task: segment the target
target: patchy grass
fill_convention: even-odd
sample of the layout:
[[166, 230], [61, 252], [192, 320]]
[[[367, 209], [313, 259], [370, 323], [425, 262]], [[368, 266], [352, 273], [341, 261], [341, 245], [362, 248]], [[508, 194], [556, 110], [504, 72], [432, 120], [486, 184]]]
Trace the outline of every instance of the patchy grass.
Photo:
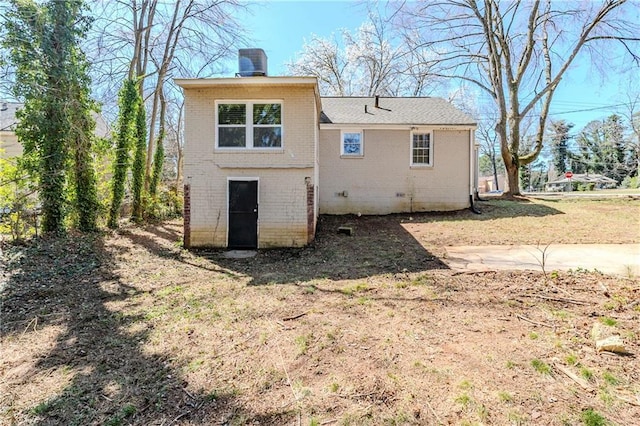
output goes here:
[[609, 317], [602, 317], [599, 319], [601, 323], [607, 326], [614, 327], [617, 325], [617, 320], [614, 319]]
[[413, 216], [404, 226], [416, 234], [427, 247], [466, 245], [474, 245], [527, 244], [544, 246], [550, 243], [558, 244], [599, 243], [636, 243], [640, 241], [640, 227], [637, 212], [640, 207], [640, 200], [627, 198], [595, 200], [557, 199], [550, 200], [529, 198], [522, 201], [512, 201], [496, 199], [476, 203], [483, 215], [475, 215], [467, 211]]
[[585, 410], [581, 414], [580, 418], [582, 422], [585, 426], [605, 426], [609, 424], [605, 418], [597, 412], [590, 408]]
[[[615, 326], [632, 355], [640, 352], [637, 330], [640, 285], [636, 278], [617, 278], [586, 271], [554, 274], [552, 287], [540, 272], [492, 272], [456, 275], [407, 225], [428, 229], [430, 244], [475, 241], [485, 244], [508, 239], [503, 230], [522, 222], [523, 230], [538, 220], [538, 231], [569, 214], [609, 242], [618, 237], [618, 227], [605, 237], [606, 226], [594, 226], [586, 210], [597, 208], [607, 224], [626, 220], [625, 208], [637, 210], [637, 206], [618, 200], [572, 206], [573, 201], [508, 203], [500, 200], [484, 203], [484, 218], [466, 212], [378, 217], [321, 217], [317, 241], [308, 248], [261, 251], [252, 259], [226, 259], [220, 251], [186, 251], [179, 249], [180, 224], [176, 222], [143, 228], [129, 227], [110, 234], [36, 241], [24, 246], [3, 246], [4, 281], [0, 290], [0, 424], [190, 425], [197, 424], [342, 424], [633, 424], [640, 415], [636, 401], [640, 368], [630, 357], [596, 354], [589, 332], [599, 318], [615, 318]], [[576, 223], [553, 230], [563, 242], [586, 238]], [[585, 377], [590, 388], [584, 389], [553, 366], [563, 362], [579, 377]], [[351, 237], [336, 234], [336, 226], [347, 223], [358, 231]], [[611, 297], [603, 296], [601, 284], [607, 288]], [[537, 326], [517, 316], [554, 328]], [[509, 232], [510, 241], [523, 237]]]
[[545, 362], [538, 359], [533, 359], [531, 362], [531, 366], [539, 373], [545, 375], [550, 375], [552, 371], [550, 366], [546, 363]]

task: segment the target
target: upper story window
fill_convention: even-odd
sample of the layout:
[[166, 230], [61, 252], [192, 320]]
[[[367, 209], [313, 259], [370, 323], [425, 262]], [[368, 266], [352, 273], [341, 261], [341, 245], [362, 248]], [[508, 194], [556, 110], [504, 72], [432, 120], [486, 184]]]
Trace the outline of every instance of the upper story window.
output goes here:
[[416, 132], [411, 134], [411, 166], [432, 166], [433, 162], [433, 154], [431, 133], [420, 133]]
[[217, 103], [216, 131], [217, 135], [217, 140], [216, 144], [218, 148], [269, 149], [269, 148], [282, 148], [282, 102], [270, 102], [258, 101], [251, 102]]
[[363, 133], [360, 131], [342, 131], [341, 134], [341, 156], [363, 156]]

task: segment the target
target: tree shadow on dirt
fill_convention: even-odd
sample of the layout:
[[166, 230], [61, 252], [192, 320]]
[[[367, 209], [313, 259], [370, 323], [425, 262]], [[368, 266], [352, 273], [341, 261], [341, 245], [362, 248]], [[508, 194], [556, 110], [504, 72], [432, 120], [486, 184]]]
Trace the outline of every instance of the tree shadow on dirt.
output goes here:
[[[248, 423], [265, 424], [281, 424], [291, 422], [296, 414], [285, 410], [258, 414], [247, 411], [232, 392], [221, 393], [214, 389], [193, 392], [186, 389], [187, 384], [182, 378], [180, 363], [161, 354], [145, 353], [144, 344], [150, 337], [150, 330], [145, 328], [144, 314], [126, 316], [113, 306], [135, 298], [140, 292], [135, 286], [124, 282], [117, 273], [118, 266], [111, 251], [106, 249], [102, 237], [76, 236], [51, 240], [40, 240], [24, 247], [5, 247], [6, 279], [0, 289], [0, 337], [6, 358], [2, 361], [3, 377], [0, 383], [0, 423], [48, 425], [131, 424], [224, 424], [234, 419], [245, 419]], [[22, 346], [32, 348], [42, 346], [41, 355], [19, 356]], [[28, 401], [34, 401], [34, 406], [16, 408], [13, 404], [29, 391]], [[46, 377], [59, 377], [59, 382], [53, 381]]]
[[[247, 275], [251, 277], [250, 284], [254, 285], [295, 283], [323, 279], [337, 280], [366, 278], [374, 275], [403, 273], [449, 268], [444, 262], [424, 247], [403, 225], [445, 221], [481, 221], [520, 216], [531, 216], [538, 217], [565, 214], [560, 210], [522, 198], [517, 200], [494, 200], [478, 202], [478, 207], [482, 213], [478, 215], [467, 209], [450, 212], [432, 212], [375, 216], [337, 215], [323, 215], [319, 217], [315, 240], [307, 247], [258, 250], [254, 257], [239, 259], [225, 257], [227, 250], [215, 249], [192, 249], [191, 253], [209, 262], [193, 262], [190, 258], [167, 248], [148, 236], [124, 231], [120, 233], [138, 245], [157, 255], [178, 260], [189, 265], [237, 276]], [[156, 237], [176, 242], [180, 240], [180, 230], [177, 226], [160, 228], [153, 226], [145, 229]], [[340, 227], [352, 228], [352, 236], [337, 232]]]
[[[150, 253], [159, 257], [179, 262], [208, 271], [222, 273], [231, 276], [239, 277], [240, 276], [232, 271], [212, 263], [199, 263], [193, 262], [191, 256], [186, 256], [177, 248], [180, 242], [182, 235], [175, 231], [176, 226], [170, 227], [164, 225], [149, 225], [144, 228], [145, 233], [136, 232], [130, 229], [122, 229], [118, 231], [118, 234], [128, 239], [138, 247], [142, 247]], [[164, 229], [157, 229], [161, 226]]]
[[525, 198], [521, 198], [516, 201], [499, 199], [479, 201], [475, 203], [475, 208], [479, 210], [480, 214], [473, 213], [470, 209], [466, 209], [448, 212], [433, 212], [415, 213], [411, 215], [413, 222], [418, 223], [423, 223], [443, 221], [476, 221], [481, 222], [487, 220], [491, 220], [504, 218], [525, 217], [543, 217], [553, 215], [561, 215], [566, 214], [560, 210], [556, 209], [545, 204], [537, 203]]
[[[250, 285], [283, 284], [312, 281], [318, 279], [344, 280], [365, 278], [377, 275], [418, 272], [428, 270], [449, 268], [440, 259], [425, 249], [401, 224], [410, 217], [403, 215], [375, 216], [364, 216], [347, 215], [343, 216], [321, 216], [318, 223], [315, 241], [307, 247], [297, 248], [259, 250], [255, 257], [243, 259], [228, 259], [223, 250], [193, 250], [195, 254], [208, 259], [222, 267], [251, 277]], [[338, 232], [339, 227], [351, 228], [352, 235]]]
[[[222, 250], [192, 250], [197, 254], [224, 268], [251, 276], [251, 284], [255, 285], [303, 282], [325, 278], [334, 280], [366, 278], [374, 275], [403, 273], [449, 268], [444, 262], [424, 247], [403, 225], [447, 221], [481, 221], [522, 216], [538, 217], [565, 214], [560, 210], [522, 198], [517, 200], [491, 200], [477, 203], [482, 214], [476, 214], [468, 209], [450, 212], [431, 212], [404, 214], [393, 214], [381, 216], [329, 215], [320, 215], [314, 242], [305, 248], [259, 250], [255, 257], [247, 259], [228, 259]], [[338, 233], [339, 226], [353, 229], [352, 235]]]
[[178, 228], [174, 226], [167, 226], [167, 224], [161, 222], [161, 223], [145, 226], [144, 230], [151, 233], [160, 238], [170, 241], [178, 242], [182, 240], [182, 231], [183, 231], [182, 227]]

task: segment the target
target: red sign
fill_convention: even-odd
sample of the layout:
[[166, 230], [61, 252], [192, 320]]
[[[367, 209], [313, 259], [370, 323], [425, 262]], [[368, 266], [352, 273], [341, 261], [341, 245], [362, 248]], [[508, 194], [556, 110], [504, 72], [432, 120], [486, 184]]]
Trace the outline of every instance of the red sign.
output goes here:
[[573, 173], [571, 171], [567, 171], [566, 173], [565, 171], [565, 176], [567, 179], [571, 179], [573, 177]]

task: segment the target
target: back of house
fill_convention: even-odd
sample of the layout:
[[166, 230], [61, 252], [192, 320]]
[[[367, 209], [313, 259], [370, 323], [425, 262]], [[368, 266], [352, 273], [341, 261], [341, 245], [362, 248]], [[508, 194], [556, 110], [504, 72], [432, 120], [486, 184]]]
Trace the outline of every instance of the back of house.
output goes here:
[[469, 195], [473, 193], [475, 162], [474, 132], [475, 124], [472, 119], [443, 99], [426, 97], [414, 98], [368, 97], [323, 97], [320, 129], [320, 212], [328, 214], [386, 214], [393, 213], [455, 210], [469, 207]]
[[440, 98], [346, 98], [320, 97], [316, 77], [267, 77], [266, 72], [266, 56], [259, 48], [240, 52], [240, 73], [235, 78], [177, 79], [176, 83], [184, 90], [185, 102], [184, 192], [185, 196], [184, 243], [186, 247], [225, 247], [239, 249], [304, 246], [313, 240], [319, 214], [379, 214], [462, 209], [470, 206], [475, 183], [474, 120]]

